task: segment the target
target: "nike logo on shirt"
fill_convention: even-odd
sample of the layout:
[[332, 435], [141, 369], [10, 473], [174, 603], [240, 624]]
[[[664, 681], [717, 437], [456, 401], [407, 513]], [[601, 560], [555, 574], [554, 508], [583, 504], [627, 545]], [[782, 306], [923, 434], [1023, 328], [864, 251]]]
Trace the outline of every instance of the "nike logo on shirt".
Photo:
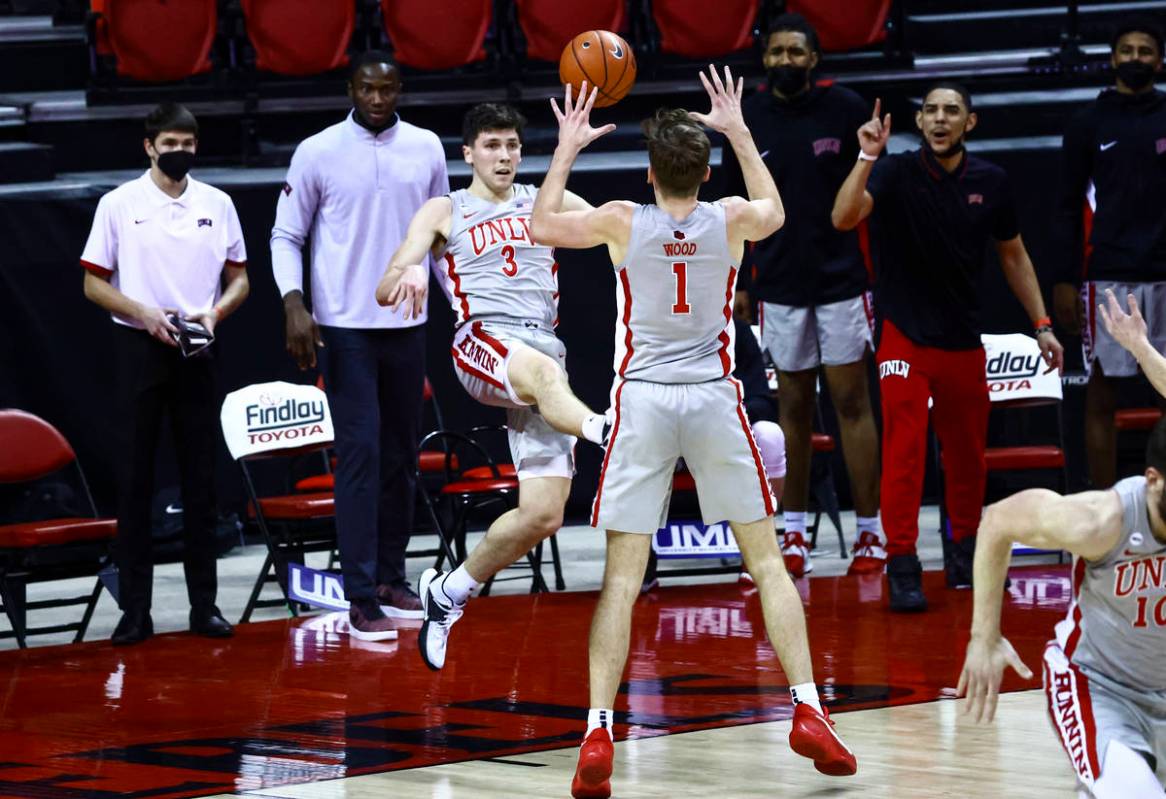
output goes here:
[[136, 224], [141, 224], [149, 220], [145, 219], [135, 219], [134, 222]]
[[1104, 152], [1116, 145], [1118, 142], [1115, 140], [1104, 144], [1101, 144], [1099, 148], [1101, 152]]

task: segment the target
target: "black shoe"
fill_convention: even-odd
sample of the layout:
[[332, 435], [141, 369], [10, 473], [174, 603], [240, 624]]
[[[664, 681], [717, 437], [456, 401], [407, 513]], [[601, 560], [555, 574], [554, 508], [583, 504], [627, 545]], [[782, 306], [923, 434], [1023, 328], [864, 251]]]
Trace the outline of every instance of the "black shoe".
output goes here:
[[190, 613], [190, 631], [198, 635], [213, 638], [228, 638], [233, 636], [234, 632], [233, 626], [224, 619], [217, 607], [212, 606], [205, 609], [192, 609]]
[[124, 612], [111, 637], [111, 641], [114, 646], [122, 646], [140, 643], [153, 635], [153, 629], [152, 620], [149, 613]]
[[917, 556], [913, 554], [893, 556], [888, 559], [887, 570], [889, 588], [890, 610], [897, 612], [921, 612], [927, 610], [927, 601], [922, 589], [922, 568]]
[[967, 589], [972, 588], [974, 554], [975, 552], [976, 536], [969, 536], [959, 541], [950, 543], [945, 558], [945, 574], [947, 587], [954, 589]]

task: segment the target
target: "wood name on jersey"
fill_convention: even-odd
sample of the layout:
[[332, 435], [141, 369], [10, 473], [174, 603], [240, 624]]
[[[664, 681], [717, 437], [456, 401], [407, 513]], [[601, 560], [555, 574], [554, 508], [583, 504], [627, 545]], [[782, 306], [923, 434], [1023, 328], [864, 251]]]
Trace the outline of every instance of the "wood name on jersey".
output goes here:
[[697, 243], [692, 241], [681, 241], [677, 242], [662, 243], [664, 253], [667, 257], [690, 256], [696, 255], [698, 247]]
[[481, 255], [487, 248], [506, 243], [519, 242], [531, 246], [535, 246], [530, 230], [530, 217], [529, 213], [525, 215], [505, 217], [485, 221], [467, 229], [470, 235], [472, 248], [475, 256]]

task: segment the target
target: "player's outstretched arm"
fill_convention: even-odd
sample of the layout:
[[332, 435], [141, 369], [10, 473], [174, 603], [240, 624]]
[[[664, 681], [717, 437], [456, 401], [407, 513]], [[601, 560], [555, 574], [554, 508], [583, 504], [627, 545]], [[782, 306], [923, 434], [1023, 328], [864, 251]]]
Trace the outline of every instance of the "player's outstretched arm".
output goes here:
[[559, 141], [546, 176], [538, 192], [532, 211], [531, 230], [534, 240], [542, 245], [572, 248], [586, 248], [617, 241], [620, 224], [628, 215], [625, 203], [609, 203], [594, 209], [566, 190], [568, 176], [578, 154], [593, 141], [617, 127], [612, 123], [596, 129], [590, 125], [589, 115], [598, 93], [594, 88], [587, 94], [588, 85], [584, 81], [580, 97], [573, 101], [571, 85], [566, 85], [562, 112], [553, 98], [550, 103], [559, 125]]
[[850, 230], [858, 226], [873, 210], [874, 200], [866, 188], [873, 165], [885, 147], [891, 132], [891, 117], [889, 113], [880, 119], [881, 99], [877, 99], [871, 117], [858, 131], [860, 157], [841, 187], [836, 197], [831, 217], [834, 228], [841, 230]]
[[379, 305], [391, 307], [394, 311], [404, 303], [406, 307], [406, 318], [419, 317], [424, 310], [428, 291], [427, 255], [442, 244], [449, 235], [452, 205], [448, 196], [430, 198], [416, 213], [407, 230], [405, 238], [393, 256], [377, 286], [375, 296]]
[[[1033, 265], [1019, 234], [1013, 238], [995, 242], [1002, 270], [1012, 291], [1025, 309], [1035, 326], [1046, 317], [1046, 310]], [[1046, 373], [1056, 370], [1063, 371], [1063, 348], [1050, 327], [1046, 327], [1037, 333], [1037, 340], [1047, 367]]]
[[1112, 491], [1096, 491], [1064, 496], [1045, 489], [1033, 489], [1020, 492], [986, 509], [978, 531], [973, 571], [974, 605], [971, 635], [956, 694], [966, 697], [964, 712], [977, 721], [991, 721], [994, 716], [1000, 684], [1006, 667], [1011, 667], [1025, 679], [1032, 679], [1032, 674], [999, 629], [1005, 583], [1013, 542], [1040, 549], [1065, 550], [1087, 559], [1103, 556], [1115, 544], [1120, 531], [1122, 508], [1117, 494]]
[[1122, 310], [1112, 289], [1105, 289], [1106, 301], [1098, 305], [1098, 310], [1107, 331], [1119, 344], [1133, 354], [1146, 376], [1154, 387], [1161, 395], [1166, 396], [1166, 358], [1154, 348], [1148, 338], [1146, 324], [1140, 312], [1136, 298], [1133, 294], [1127, 294], [1128, 313]]
[[742, 114], [743, 79], [734, 80], [730, 68], [725, 66], [723, 82], [714, 65], [709, 64], [707, 76], [702, 72], [698, 74], [710, 101], [710, 110], [707, 114], [689, 112], [693, 119], [725, 135], [737, 158], [748, 196], [748, 204], [734, 203], [726, 205], [730, 238], [745, 241], [755, 241], [763, 239], [780, 229], [786, 219], [782, 199], [771, 174], [762, 159]]

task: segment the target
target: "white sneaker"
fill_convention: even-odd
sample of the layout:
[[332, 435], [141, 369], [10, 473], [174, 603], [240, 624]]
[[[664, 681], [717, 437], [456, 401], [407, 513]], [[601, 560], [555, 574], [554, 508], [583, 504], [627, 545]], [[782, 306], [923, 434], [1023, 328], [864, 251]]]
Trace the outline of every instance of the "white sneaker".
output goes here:
[[852, 550], [853, 558], [847, 570], [847, 575], [881, 574], [885, 569], [887, 561], [887, 556], [883, 540], [876, 532], [865, 531], [860, 534]]
[[464, 604], [457, 606], [447, 606], [435, 596], [431, 586], [442, 574], [433, 568], [425, 570], [420, 579], [419, 589], [424, 613], [422, 625], [418, 638], [420, 652], [424, 662], [432, 670], [441, 670], [445, 664], [448, 638], [451, 626], [461, 617], [464, 611]]

